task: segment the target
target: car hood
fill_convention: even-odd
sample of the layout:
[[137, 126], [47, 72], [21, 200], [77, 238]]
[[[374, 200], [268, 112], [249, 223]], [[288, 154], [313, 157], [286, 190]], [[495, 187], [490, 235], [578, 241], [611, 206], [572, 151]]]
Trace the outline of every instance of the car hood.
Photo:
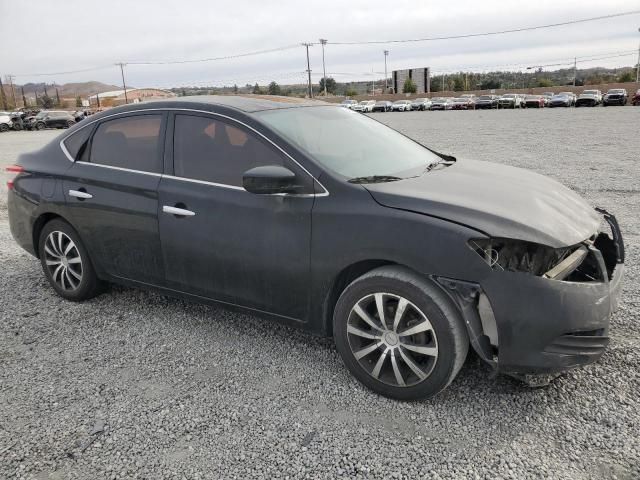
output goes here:
[[528, 170], [487, 162], [468, 160], [458, 160], [454, 165], [439, 167], [418, 177], [392, 182], [363, 185], [379, 204], [388, 207], [411, 211], [440, 218], [468, 226], [491, 236], [524, 240], [557, 248], [576, 244], [588, 238], [596, 232], [602, 219], [589, 204], [574, 192], [556, 181]]

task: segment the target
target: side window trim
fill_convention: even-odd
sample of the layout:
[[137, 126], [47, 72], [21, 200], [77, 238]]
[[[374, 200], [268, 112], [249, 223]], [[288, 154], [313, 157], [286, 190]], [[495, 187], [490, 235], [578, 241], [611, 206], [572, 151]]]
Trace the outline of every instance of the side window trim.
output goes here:
[[[161, 108], [153, 108], [116, 113], [92, 120], [80, 128], [95, 128], [95, 125], [109, 118], [148, 113], [160, 112], [165, 115], [164, 129], [165, 141], [163, 147], [166, 157], [168, 141], [173, 145], [172, 139], [173, 135], [167, 135], [168, 115], [170, 113], [190, 112], [224, 118], [237, 123], [247, 128], [258, 135], [281, 152], [309, 176], [313, 180], [314, 190], [317, 186], [323, 191], [310, 194], [276, 194], [284, 196], [321, 197], [330, 195], [328, 189], [301, 164], [280, 146], [253, 127], [235, 118], [220, 113], [204, 110], [185, 108], [171, 108], [163, 107]], [[68, 135], [60, 140], [59, 145], [70, 162], [76, 163], [64, 146], [64, 141], [71, 135]], [[136, 170], [131, 171], [144, 174], [155, 175], [181, 180], [190, 181], [179, 177], [174, 177], [165, 173], [163, 174], [157, 174]], [[238, 187], [227, 185], [210, 183], [211, 185], [226, 188], [236, 188]], [[102, 166], [106, 168], [117, 168], [115, 167]], [[173, 151], [170, 152], [172, 158]], [[91, 165], [98, 166], [96, 163]], [[89, 163], [85, 162], [77, 162], [80, 163]]]

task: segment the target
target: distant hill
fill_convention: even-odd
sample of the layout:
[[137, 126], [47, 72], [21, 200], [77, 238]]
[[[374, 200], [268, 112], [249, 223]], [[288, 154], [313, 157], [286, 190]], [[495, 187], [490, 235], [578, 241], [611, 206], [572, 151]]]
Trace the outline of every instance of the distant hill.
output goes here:
[[[89, 82], [67, 83], [62, 85], [54, 84], [46, 84], [46, 90], [50, 96], [54, 96], [57, 87], [60, 97], [75, 97], [79, 95], [83, 98], [93, 94], [120, 89], [122, 87], [102, 83], [97, 81], [87, 81]], [[20, 88], [24, 87], [26, 97], [34, 97], [36, 90], [39, 96], [44, 93], [45, 87], [45, 83], [29, 83], [22, 85], [16, 85], [16, 94], [21, 95]]]

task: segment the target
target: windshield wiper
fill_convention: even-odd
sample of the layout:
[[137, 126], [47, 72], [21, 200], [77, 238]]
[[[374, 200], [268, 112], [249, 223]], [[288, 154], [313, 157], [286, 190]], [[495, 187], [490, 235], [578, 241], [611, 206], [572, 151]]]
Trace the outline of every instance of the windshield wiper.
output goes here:
[[356, 177], [348, 180], [348, 182], [357, 184], [376, 183], [381, 183], [402, 180], [402, 178], [394, 176], [384, 175], [374, 175], [371, 176]]

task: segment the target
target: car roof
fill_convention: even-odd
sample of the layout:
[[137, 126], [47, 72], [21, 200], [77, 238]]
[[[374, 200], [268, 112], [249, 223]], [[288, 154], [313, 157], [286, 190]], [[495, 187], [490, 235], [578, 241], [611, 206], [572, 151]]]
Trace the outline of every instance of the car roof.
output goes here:
[[[313, 106], [332, 105], [336, 105], [327, 102], [293, 97], [262, 95], [203, 95], [199, 96], [188, 96], [171, 98], [131, 104], [120, 107], [115, 107], [120, 111], [126, 111], [130, 109], [138, 110], [149, 108], [189, 108], [213, 106], [220, 106], [235, 109], [247, 113], [251, 113], [268, 110]], [[116, 108], [109, 111], [114, 112]]]

